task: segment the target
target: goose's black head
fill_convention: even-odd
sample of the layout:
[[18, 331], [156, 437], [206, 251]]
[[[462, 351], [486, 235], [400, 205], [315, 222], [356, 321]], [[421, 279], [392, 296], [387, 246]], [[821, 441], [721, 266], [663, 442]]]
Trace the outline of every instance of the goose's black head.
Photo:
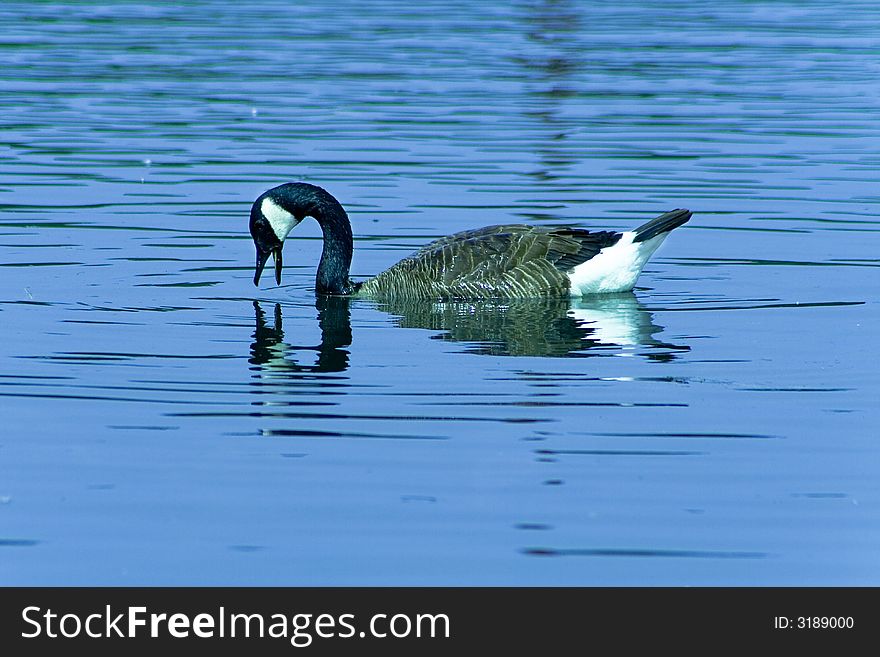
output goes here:
[[257, 251], [254, 283], [258, 284], [263, 269], [270, 255], [274, 255], [276, 281], [280, 286], [282, 267], [282, 250], [284, 241], [292, 229], [308, 216], [315, 218], [323, 230], [324, 246], [316, 277], [316, 293], [330, 295], [346, 295], [352, 293], [353, 285], [348, 277], [352, 257], [353, 245], [351, 226], [345, 210], [329, 192], [317, 186], [301, 182], [283, 184], [269, 190], [256, 199], [251, 209], [250, 229]]
[[250, 221], [250, 230], [256, 249], [256, 266], [253, 284], [258, 285], [263, 270], [270, 255], [274, 256], [275, 266], [275, 276], [277, 284], [281, 284], [283, 242], [291, 230], [306, 216], [311, 213], [311, 205], [296, 184], [289, 183], [271, 189], [258, 197], [251, 208]]

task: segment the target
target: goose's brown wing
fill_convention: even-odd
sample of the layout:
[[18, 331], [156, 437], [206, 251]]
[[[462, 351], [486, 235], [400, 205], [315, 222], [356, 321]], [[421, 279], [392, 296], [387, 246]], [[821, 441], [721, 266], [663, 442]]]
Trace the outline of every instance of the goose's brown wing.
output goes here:
[[515, 224], [493, 226], [461, 232], [433, 241], [389, 269], [363, 284], [359, 293], [380, 298], [431, 298], [454, 299], [498, 298], [564, 297], [568, 295], [570, 283], [567, 272], [596, 255], [602, 249], [615, 243], [620, 237], [619, 233], [553, 228]]

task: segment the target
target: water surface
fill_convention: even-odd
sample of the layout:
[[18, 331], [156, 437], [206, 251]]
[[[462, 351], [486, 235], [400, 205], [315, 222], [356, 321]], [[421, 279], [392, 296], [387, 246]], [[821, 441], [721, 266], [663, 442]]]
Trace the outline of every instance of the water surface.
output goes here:
[[[320, 2], [236, 4], [204, 0], [179, 3], [4, 2], [0, 8], [0, 117], [0, 582], [7, 584], [234, 584], [769, 585], [880, 584], [880, 466], [877, 368], [878, 282], [880, 8], [870, 2], [592, 3], [564, 2], [382, 4], [336, 3], [332, 16]], [[677, 206], [696, 213], [651, 260], [633, 294], [568, 302], [396, 303], [314, 299], [313, 278], [322, 242], [314, 221], [299, 226], [286, 247], [285, 286], [252, 287], [253, 247], [246, 228], [250, 202], [266, 188], [292, 179], [323, 185], [344, 203], [355, 227], [355, 275], [375, 274], [430, 239], [467, 228], [512, 221], [623, 230]]]

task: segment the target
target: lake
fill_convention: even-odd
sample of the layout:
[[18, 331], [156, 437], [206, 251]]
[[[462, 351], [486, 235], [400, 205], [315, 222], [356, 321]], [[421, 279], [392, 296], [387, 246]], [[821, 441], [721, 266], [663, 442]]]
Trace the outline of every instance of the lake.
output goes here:
[[[876, 358], [880, 311], [880, 113], [880, 6], [872, 2], [514, 2], [333, 3], [264, 1], [258, 4], [194, 1], [175, 3], [4, 2], [1, 6], [0, 306], [0, 583], [7, 585], [880, 585], [880, 383]], [[432, 238], [506, 221], [626, 231], [673, 207], [695, 212], [650, 261], [632, 294], [563, 301], [377, 303], [369, 300], [315, 299], [313, 288], [322, 235], [314, 220], [303, 221], [286, 244], [284, 284], [253, 286], [253, 244], [247, 228], [251, 202], [268, 187], [297, 179], [326, 187], [346, 206], [354, 226], [356, 279], [378, 273]]]

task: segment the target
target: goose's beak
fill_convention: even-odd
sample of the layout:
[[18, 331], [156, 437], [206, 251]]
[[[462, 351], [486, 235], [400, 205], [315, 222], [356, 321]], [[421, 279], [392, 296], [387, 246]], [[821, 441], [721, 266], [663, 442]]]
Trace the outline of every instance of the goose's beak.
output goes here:
[[[274, 251], [271, 249], [264, 249], [257, 245], [256, 256], [256, 263], [254, 279], [254, 285], [258, 287], [260, 278], [266, 263]], [[278, 263], [278, 256], [276, 256], [276, 278], [280, 285], [280, 266]]]
[[274, 252], [275, 274], [276, 281], [277, 285], [281, 286], [282, 274], [282, 253], [283, 245], [277, 248]]

